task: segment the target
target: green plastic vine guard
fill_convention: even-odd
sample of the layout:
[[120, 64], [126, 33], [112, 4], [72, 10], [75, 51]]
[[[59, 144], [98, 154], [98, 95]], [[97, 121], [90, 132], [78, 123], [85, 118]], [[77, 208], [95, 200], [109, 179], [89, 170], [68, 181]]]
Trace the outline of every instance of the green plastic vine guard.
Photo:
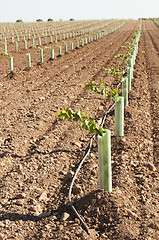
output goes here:
[[81, 45], [83, 48], [84, 44], [84, 39], [82, 39]]
[[35, 44], [35, 41], [33, 37], [32, 41], [32, 45], [34, 48]]
[[87, 38], [85, 38], [85, 43], [83, 44], [87, 45]]
[[129, 67], [127, 67], [127, 71], [128, 79], [128, 91], [131, 91], [131, 68]]
[[115, 103], [115, 136], [124, 136], [124, 97], [118, 97]]
[[131, 58], [128, 58], [127, 61], [129, 67], [133, 67], [132, 66]]
[[31, 58], [30, 53], [27, 53], [28, 66], [29, 67], [31, 67]]
[[27, 49], [27, 40], [25, 40], [24, 43], [24, 48]]
[[4, 52], [7, 53], [7, 43], [5, 41], [4, 48]]
[[67, 53], [67, 44], [65, 44], [65, 53]]
[[44, 40], [44, 44], [47, 44], [47, 37], [45, 36]]
[[73, 49], [73, 42], [71, 42], [71, 52]]
[[51, 59], [54, 59], [54, 49], [51, 49]]
[[9, 60], [10, 72], [10, 74], [13, 70], [13, 57], [10, 57]]
[[15, 50], [17, 53], [18, 49], [18, 42], [15, 42]]
[[99, 167], [99, 183], [100, 189], [103, 189], [109, 192], [112, 192], [112, 182], [111, 165], [111, 134], [110, 130], [106, 130], [106, 132], [102, 135], [104, 136], [98, 136], [98, 149]]
[[131, 69], [131, 79], [133, 79], [133, 60], [131, 55], [132, 64]]
[[129, 67], [132, 69], [130, 70], [131, 72], [131, 79], [133, 79], [133, 60], [131, 55], [130, 59], [129, 57], [127, 61]]
[[37, 39], [39, 40], [39, 46], [41, 46], [41, 38]]
[[132, 56], [133, 66], [135, 63], [135, 51], [134, 50]]
[[122, 81], [122, 95], [124, 98], [124, 106], [128, 106], [128, 78], [124, 78]]
[[138, 53], [138, 43], [137, 41], [136, 48], [136, 56]]
[[50, 43], [54, 42], [53, 41], [53, 37], [51, 35], [50, 37]]
[[61, 56], [61, 46], [59, 46], [59, 56]]
[[40, 62], [43, 63], [43, 49], [41, 47], [40, 52]]

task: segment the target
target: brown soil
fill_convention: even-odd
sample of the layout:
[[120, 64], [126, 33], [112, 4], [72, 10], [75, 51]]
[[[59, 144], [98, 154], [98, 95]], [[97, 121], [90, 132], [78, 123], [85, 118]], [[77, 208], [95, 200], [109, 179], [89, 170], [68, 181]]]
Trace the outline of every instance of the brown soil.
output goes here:
[[[158, 125], [158, 92], [159, 86], [158, 82], [159, 72], [159, 28], [150, 20], [143, 20], [142, 29], [138, 55], [136, 59], [132, 89], [129, 93], [129, 106], [125, 108], [124, 137], [114, 137], [114, 110], [111, 111], [106, 120], [105, 127], [111, 130], [112, 138], [112, 162], [113, 192], [109, 193], [99, 189], [98, 178], [98, 163], [97, 140], [94, 140], [91, 152], [84, 163], [75, 183], [75, 188], [72, 200], [78, 211], [91, 230], [91, 236], [87, 235], [78, 219], [74, 215], [68, 203], [68, 192], [71, 180], [67, 174], [75, 172], [79, 163], [85, 154], [91, 135], [81, 129], [80, 123], [68, 122], [57, 118], [57, 110], [72, 108], [75, 112], [81, 109], [97, 120], [101, 118], [109, 107], [111, 103], [83, 88], [82, 85], [94, 80], [98, 82], [102, 79], [109, 87], [114, 88], [117, 84], [111, 79], [106, 78], [106, 73], [103, 67], [123, 67], [121, 62], [116, 63], [114, 56], [125, 51], [121, 46], [126, 42], [130, 42], [139, 23], [138, 21], [129, 21], [120, 29], [99, 40], [78, 49], [52, 61], [47, 60], [42, 64], [35, 64], [29, 69], [24, 69], [25, 53], [21, 54], [21, 59], [13, 73], [5, 76], [7, 69], [5, 65], [1, 69], [0, 90], [1, 94], [0, 141], [1, 147], [0, 178], [0, 239], [73, 239], [134, 239], [145, 239], [150, 240], [158, 239], [159, 231], [159, 214], [158, 201], [159, 197], [158, 150]], [[43, 212], [43, 217], [38, 217]], [[37, 58], [35, 53], [33, 59]]]

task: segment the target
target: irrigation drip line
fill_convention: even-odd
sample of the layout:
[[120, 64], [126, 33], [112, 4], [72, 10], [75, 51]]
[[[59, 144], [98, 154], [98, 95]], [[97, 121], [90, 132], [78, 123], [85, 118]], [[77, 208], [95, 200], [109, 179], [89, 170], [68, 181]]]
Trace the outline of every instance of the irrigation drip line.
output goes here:
[[90, 231], [88, 227], [81, 217], [80, 216], [74, 206], [71, 200], [71, 194], [73, 185], [77, 175], [82, 165], [89, 153], [91, 149], [92, 145], [93, 138], [96, 136], [94, 134], [91, 138], [88, 148], [87, 152], [82, 160], [79, 165], [73, 178], [70, 186], [69, 193], [69, 201], [72, 208], [77, 217], [81, 222], [83, 226], [84, 230], [86, 230], [86, 231], [90, 236]]
[[[77, 211], [72, 202], [71, 197], [72, 190], [73, 186], [74, 183], [77, 175], [83, 163], [89, 154], [91, 149], [93, 140], [95, 136], [95, 133], [91, 138], [88, 147], [87, 151], [85, 155], [81, 161], [73, 177], [70, 187], [68, 196], [70, 205], [76, 216], [81, 222], [84, 230], [90, 235], [90, 231], [87, 225], [83, 220]], [[101, 125], [103, 127], [104, 122], [109, 112], [114, 108], [115, 104], [115, 101], [112, 105], [107, 111], [103, 117], [103, 119]], [[118, 84], [116, 89], [118, 89], [121, 84], [121, 82]]]
[[0, 78], [1, 79], [2, 79], [8, 76], [8, 74]]

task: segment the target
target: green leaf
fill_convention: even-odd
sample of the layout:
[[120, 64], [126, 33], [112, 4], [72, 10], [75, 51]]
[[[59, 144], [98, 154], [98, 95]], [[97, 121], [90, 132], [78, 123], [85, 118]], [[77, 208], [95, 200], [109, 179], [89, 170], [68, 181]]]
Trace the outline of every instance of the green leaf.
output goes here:
[[75, 115], [75, 121], [79, 121], [78, 120], [82, 121], [82, 117], [83, 113], [82, 111], [78, 111]]
[[103, 136], [103, 130], [100, 126], [98, 130], [98, 135]]
[[82, 128], [86, 130], [90, 129], [89, 128], [89, 122], [90, 121], [87, 120], [83, 121], [83, 123]]
[[70, 117], [68, 113], [64, 110], [58, 112], [58, 117], [61, 117], [63, 119], [70, 119]]
[[0, 55], [2, 55], [6, 57], [11, 58], [11, 57], [8, 53], [4, 52], [0, 52]]
[[98, 85], [103, 86], [103, 82], [104, 81], [100, 80], [100, 84]]

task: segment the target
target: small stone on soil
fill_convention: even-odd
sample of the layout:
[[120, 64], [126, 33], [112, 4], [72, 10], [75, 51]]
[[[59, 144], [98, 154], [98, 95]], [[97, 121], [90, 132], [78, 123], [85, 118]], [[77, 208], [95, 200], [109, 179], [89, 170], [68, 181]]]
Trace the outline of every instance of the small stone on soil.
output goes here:
[[38, 215], [42, 214], [42, 210], [40, 204], [38, 204], [36, 205], [31, 207], [30, 209], [33, 213], [34, 211], [34, 216], [40, 216]]
[[45, 190], [40, 196], [39, 199], [39, 201], [43, 201], [41, 200], [47, 201], [48, 200], [47, 193]]
[[156, 167], [151, 163], [148, 163], [147, 166], [149, 169], [149, 170], [154, 171], [156, 171]]
[[133, 212], [127, 209], [127, 210], [129, 217], [131, 217], [133, 219], [139, 220], [139, 218], [136, 213]]
[[24, 193], [20, 193], [16, 195], [15, 198], [19, 199], [23, 199], [26, 198], [26, 194]]
[[73, 142], [75, 143], [73, 144], [79, 148], [81, 148], [81, 143], [77, 142]]
[[103, 106], [99, 106], [99, 110], [102, 111], [104, 109]]
[[15, 201], [15, 204], [21, 206], [23, 206], [24, 202], [24, 200], [20, 199], [19, 199]]
[[60, 219], [60, 221], [65, 221], [71, 216], [69, 214], [65, 212], [66, 213], [63, 213]]

